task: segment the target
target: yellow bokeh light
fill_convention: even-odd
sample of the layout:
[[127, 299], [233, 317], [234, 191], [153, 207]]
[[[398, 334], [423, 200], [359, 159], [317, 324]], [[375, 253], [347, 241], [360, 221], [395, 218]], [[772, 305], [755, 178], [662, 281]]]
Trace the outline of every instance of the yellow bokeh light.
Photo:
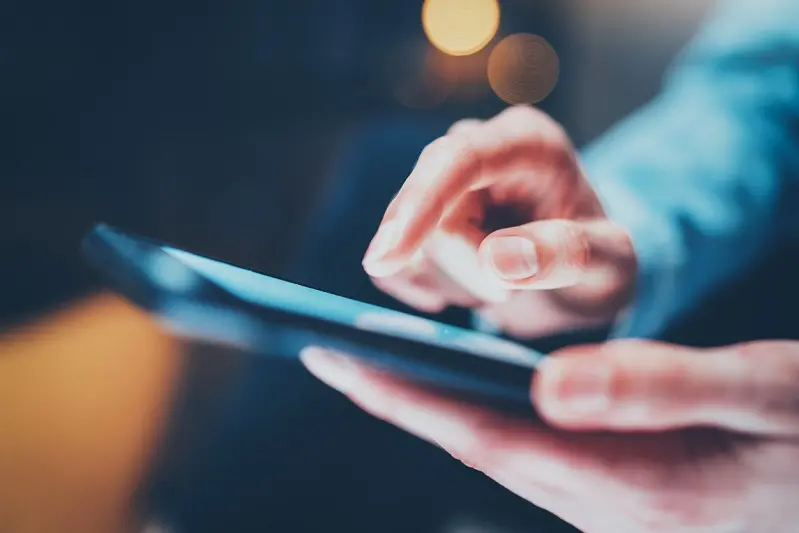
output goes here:
[[424, 30], [428, 38], [433, 45], [444, 53], [455, 56], [463, 56], [475, 53], [485, 47], [494, 37], [499, 27], [500, 15], [500, 8], [497, 0], [426, 0], [423, 7], [422, 20]]

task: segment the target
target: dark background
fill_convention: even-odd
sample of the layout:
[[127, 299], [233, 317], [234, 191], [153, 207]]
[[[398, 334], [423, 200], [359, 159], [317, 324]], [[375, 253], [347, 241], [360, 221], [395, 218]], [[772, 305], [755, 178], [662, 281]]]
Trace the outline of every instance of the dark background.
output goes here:
[[[410, 109], [398, 101], [394, 89], [399, 77], [413, 75], [417, 52], [427, 46], [420, 23], [420, 1], [337, 0], [204, 2], [7, 0], [0, 7], [0, 323], [10, 326], [98, 288], [78, 256], [80, 236], [95, 222], [102, 221], [268, 273], [309, 280], [328, 290], [379, 299], [360, 284], [314, 274], [307, 264], [336, 254], [313, 248], [318, 222], [351, 173], [374, 174], [373, 204], [358, 214], [341, 272], [354, 265], [381, 207], [410, 169], [416, 152], [455, 119], [490, 116], [506, 105], [488, 90], [429, 109]], [[161, 452], [142, 491], [141, 505], [180, 531], [505, 531], [558, 531], [565, 527], [426, 445], [364, 416], [291, 364], [258, 361], [197, 346]], [[624, 19], [628, 2], [570, 2], [519, 0], [502, 2], [503, 34], [522, 31], [544, 35], [558, 52], [561, 62], [560, 85], [542, 105], [584, 143], [655, 92], [663, 66], [701, 18], [701, 9], [675, 10], [663, 24], [664, 12], [636, 12]], [[784, 248], [721, 300], [715, 299], [671, 335], [673, 340], [706, 345], [765, 336], [790, 337], [797, 251]], [[485, 530], [448, 525], [452, 520], [486, 522]]]
[[[504, 107], [493, 95], [420, 112], [407, 109], [395, 99], [387, 71], [398, 70], [388, 59], [414, 60], [407, 47], [426, 43], [420, 23], [420, 2], [359, 0], [283, 2], [256, 0], [229, 2], [152, 1], [122, 2], [33, 0], [4, 2], [0, 8], [0, 118], [0, 248], [3, 260], [0, 266], [1, 321], [13, 321], [63, 299], [88, 283], [76, 253], [79, 237], [94, 221], [101, 220], [274, 273], [281, 269], [312, 206], [316, 205], [318, 184], [327, 178], [338, 147], [354, 128], [392, 114], [448, 122], [464, 116], [490, 116]], [[557, 42], [564, 34], [546, 4], [514, 1], [503, 15], [514, 21], [508, 30], [540, 32]]]

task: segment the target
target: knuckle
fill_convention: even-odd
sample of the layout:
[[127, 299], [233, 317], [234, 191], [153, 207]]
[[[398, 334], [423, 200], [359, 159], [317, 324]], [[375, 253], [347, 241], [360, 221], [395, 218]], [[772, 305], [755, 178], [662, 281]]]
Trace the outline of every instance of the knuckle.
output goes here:
[[480, 159], [479, 154], [472, 136], [466, 132], [462, 131], [458, 133], [446, 135], [437, 139], [428, 145], [423, 151], [420, 160], [423, 158], [432, 162], [438, 166], [455, 166], [467, 169], [472, 166], [480, 164]]
[[535, 157], [539, 165], [547, 168], [548, 173], [569, 181], [575, 181], [581, 174], [574, 149], [566, 131], [559, 123], [544, 113], [534, 108], [526, 107], [512, 109], [504, 119], [503, 128], [514, 131], [521, 143], [519, 148], [523, 148], [524, 157]]
[[514, 126], [522, 129], [527, 133], [534, 136], [540, 143], [548, 145], [557, 146], [569, 145], [570, 143], [568, 135], [562, 125], [546, 113], [537, 108], [530, 106], [515, 106], [503, 112], [503, 119]]
[[403, 270], [404, 275], [412, 280], [416, 280], [429, 275], [431, 265], [429, 260], [421, 248], [415, 252], [409, 261], [407, 265]]
[[431, 142], [423, 148], [419, 158], [420, 161], [428, 158], [436, 156], [442, 152], [442, 146], [445, 142], [446, 137], [439, 137]]
[[420, 192], [420, 197], [418, 201], [420, 204], [424, 204], [426, 207], [424, 211], [439, 221], [443, 217], [447, 210], [450, 200], [446, 195], [436, 194], [429, 194], [429, 192], [425, 190]]
[[465, 135], [460, 135], [450, 134], [440, 137], [433, 141], [424, 149], [423, 154], [433, 157], [445, 157], [450, 158], [457, 155], [461, 155], [468, 152], [470, 148], [467, 142], [464, 141]]
[[500, 115], [501, 118], [510, 121], [516, 121], [527, 124], [537, 122], [543, 122], [553, 120], [546, 113], [537, 108], [530, 105], [517, 105], [506, 108]]
[[446, 134], [456, 134], [461, 132], [473, 130], [481, 125], [482, 121], [475, 119], [462, 119], [452, 124], [448, 130]]
[[464, 168], [464, 169], [479, 165], [481, 161], [480, 153], [473, 132], [461, 130], [458, 134], [449, 135], [443, 138], [446, 142], [443, 149], [443, 156], [448, 158], [448, 162]]
[[546, 121], [542, 121], [539, 125], [539, 135], [541, 143], [552, 148], [553, 153], [563, 153], [571, 156], [571, 142], [568, 134], [561, 124], [548, 117]]
[[395, 277], [383, 278], [376, 278], [372, 277], [371, 280], [374, 286], [379, 290], [389, 295], [398, 299], [402, 299], [402, 292], [403, 282]]
[[745, 363], [748, 373], [752, 377], [751, 390], [745, 390], [746, 395], [752, 398], [760, 398], [762, 408], [766, 411], [775, 415], [784, 414], [799, 416], [799, 371], [799, 350], [791, 343], [776, 341], [762, 341], [760, 342], [746, 343], [736, 347], [737, 354]]
[[381, 278], [372, 277], [371, 280], [375, 287], [379, 289], [384, 292], [390, 293], [395, 292], [397, 285], [397, 280], [395, 277]]
[[542, 133], [544, 140], [554, 145], [566, 148], [571, 148], [571, 140], [565, 128], [559, 123], [552, 119], [549, 119], [546, 123]]
[[[564, 141], [547, 142], [546, 145], [548, 151], [549, 165], [555, 175], [573, 185], [577, 182], [582, 175], [574, 151], [572, 150], [568, 140]], [[566, 189], [573, 191], [571, 186]]]
[[580, 223], [569, 220], [559, 222], [561, 227], [558, 231], [561, 235], [560, 239], [562, 243], [568, 251], [568, 261], [570, 266], [580, 269], [585, 269], [589, 264], [591, 260], [591, 250], [590, 241], [586, 230]]
[[404, 295], [412, 284], [408, 271], [404, 270], [397, 274], [384, 278], [371, 278], [373, 284], [382, 291], [399, 298]]

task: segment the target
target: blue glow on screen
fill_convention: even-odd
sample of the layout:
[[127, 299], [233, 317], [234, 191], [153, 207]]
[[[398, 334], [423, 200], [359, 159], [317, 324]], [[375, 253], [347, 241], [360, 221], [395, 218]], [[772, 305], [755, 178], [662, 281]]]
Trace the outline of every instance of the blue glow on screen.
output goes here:
[[420, 342], [453, 348], [481, 356], [534, 368], [542, 355], [525, 347], [496, 337], [443, 324], [430, 320], [364, 303], [295, 284], [169, 247], [163, 247], [164, 251], [227, 291], [248, 302], [296, 314], [300, 314], [365, 330], [375, 331]]

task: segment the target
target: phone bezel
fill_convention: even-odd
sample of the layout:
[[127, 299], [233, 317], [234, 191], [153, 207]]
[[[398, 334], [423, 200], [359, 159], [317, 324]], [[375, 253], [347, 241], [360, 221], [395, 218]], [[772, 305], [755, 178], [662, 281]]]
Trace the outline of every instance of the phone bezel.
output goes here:
[[[99, 224], [87, 235], [82, 245], [85, 257], [111, 288], [151, 314], [172, 333], [192, 340], [222, 344], [261, 354], [296, 357], [304, 346], [314, 345], [349, 354], [373, 366], [424, 384], [467, 396], [478, 396], [484, 400], [530, 410], [529, 391], [534, 365], [526, 366], [475, 354], [456, 347], [443, 346], [320, 319], [306, 314], [254, 304], [236, 296], [190, 266], [165, 251], [164, 247], [182, 250], [178, 247], [122, 232], [105, 224]], [[190, 279], [190, 283], [170, 283], [152, 274], [153, 261], [171, 270], [174, 279]]]

